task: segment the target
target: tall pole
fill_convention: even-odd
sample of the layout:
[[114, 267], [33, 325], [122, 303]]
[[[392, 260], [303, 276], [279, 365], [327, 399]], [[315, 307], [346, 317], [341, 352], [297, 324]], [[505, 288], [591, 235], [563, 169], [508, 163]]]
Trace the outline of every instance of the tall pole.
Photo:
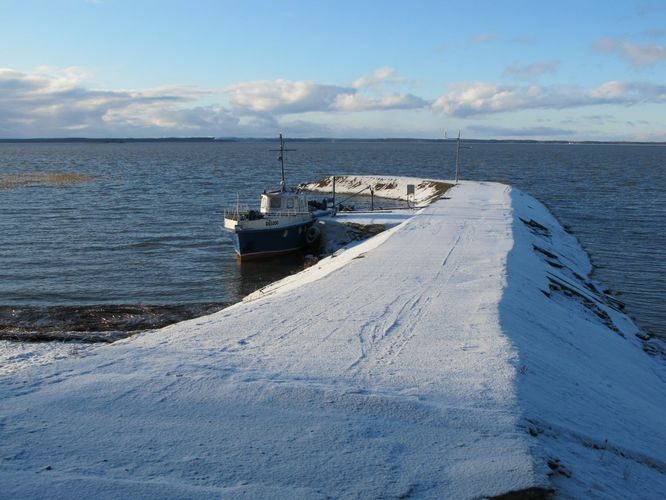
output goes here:
[[455, 176], [455, 184], [458, 184], [459, 176], [459, 160], [460, 140], [460, 129], [459, 131], [457, 141], [456, 155]]

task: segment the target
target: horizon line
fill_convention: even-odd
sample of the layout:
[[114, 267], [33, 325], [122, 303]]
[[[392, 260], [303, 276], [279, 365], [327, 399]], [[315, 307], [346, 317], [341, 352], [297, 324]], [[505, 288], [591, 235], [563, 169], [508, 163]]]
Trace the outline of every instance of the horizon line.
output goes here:
[[[108, 142], [112, 143], [129, 142], [232, 142], [255, 141], [268, 141], [277, 140], [272, 136], [259, 136], [253, 137], [231, 136], [173, 136], [151, 137], [73, 137], [52, 137], [0, 138], [0, 143], [41, 142], [45, 143], [52, 142]], [[469, 138], [462, 138], [461, 142], [494, 143], [508, 142], [531, 143], [579, 144], [640, 144], [665, 145], [666, 141], [601, 140], [536, 139], [516, 138], [489, 139]], [[401, 142], [456, 142], [458, 138], [439, 138], [397, 137], [356, 138], [346, 137], [332, 137], [319, 136], [315, 137], [292, 137], [287, 139], [291, 141], [322, 141], [333, 142], [337, 141], [352, 142]]]

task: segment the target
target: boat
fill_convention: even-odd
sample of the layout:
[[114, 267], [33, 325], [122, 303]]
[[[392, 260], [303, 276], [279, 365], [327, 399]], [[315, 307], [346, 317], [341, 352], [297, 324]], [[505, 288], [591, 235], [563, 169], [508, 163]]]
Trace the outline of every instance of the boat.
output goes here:
[[283, 137], [280, 133], [280, 146], [279, 153], [282, 175], [279, 190], [265, 191], [261, 194], [259, 211], [242, 208], [238, 201], [235, 208], [224, 210], [224, 229], [231, 233], [236, 253], [241, 260], [266, 258], [300, 251], [316, 243], [320, 236], [318, 228], [314, 224], [317, 216], [310, 208], [305, 193], [293, 190], [287, 190], [284, 171], [284, 153], [291, 150], [285, 149]]

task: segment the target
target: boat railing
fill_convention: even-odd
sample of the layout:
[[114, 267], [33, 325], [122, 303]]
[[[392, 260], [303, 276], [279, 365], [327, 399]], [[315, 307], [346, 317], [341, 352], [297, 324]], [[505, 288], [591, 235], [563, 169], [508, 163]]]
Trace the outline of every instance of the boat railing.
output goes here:
[[309, 214], [312, 212], [306, 211], [288, 210], [285, 210], [281, 211], [271, 211], [267, 213], [262, 213], [262, 216], [267, 217], [265, 216], [276, 217], [284, 216], [305, 215]]
[[309, 211], [298, 211], [294, 210], [278, 211], [271, 211], [267, 213], [261, 213], [260, 211], [252, 210], [246, 207], [239, 209], [236, 207], [224, 209], [224, 218], [226, 219], [239, 221], [246, 220], [252, 220], [261, 219], [267, 217], [288, 217], [302, 215], [308, 215], [312, 213]]
[[249, 215], [251, 211], [248, 205], [236, 205], [236, 206], [224, 209], [224, 218], [226, 219], [235, 220], [239, 221], [248, 219]]

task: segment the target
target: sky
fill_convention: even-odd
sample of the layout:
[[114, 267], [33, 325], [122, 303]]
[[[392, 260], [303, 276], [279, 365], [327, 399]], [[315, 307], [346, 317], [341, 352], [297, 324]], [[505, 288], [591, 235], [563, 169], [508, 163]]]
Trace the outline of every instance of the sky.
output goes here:
[[272, 137], [282, 133], [289, 137], [375, 138], [439, 138], [456, 136], [485, 139], [619, 140], [666, 141], [666, 0], [491, 1], [371, 0], [346, 1], [164, 0], [0, 0], [0, 138], [55, 137], [158, 137], [173, 136]]

